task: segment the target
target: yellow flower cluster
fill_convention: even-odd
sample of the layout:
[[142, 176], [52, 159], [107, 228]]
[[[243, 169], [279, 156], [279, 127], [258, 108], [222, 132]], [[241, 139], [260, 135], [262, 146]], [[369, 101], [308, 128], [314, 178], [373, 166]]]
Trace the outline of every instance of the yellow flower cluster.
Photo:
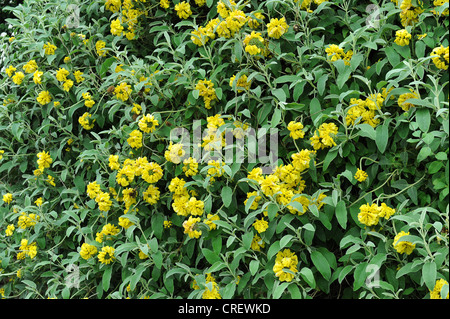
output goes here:
[[85, 112], [78, 120], [79, 124], [86, 130], [90, 130], [94, 127], [95, 119], [91, 119], [92, 115], [91, 113]]
[[[430, 289], [430, 299], [443, 299], [441, 295], [441, 291], [444, 285], [448, 286], [449, 284], [446, 280], [441, 278], [437, 280], [434, 287], [432, 291]], [[445, 299], [449, 299], [449, 293], [447, 293], [447, 295], [445, 298]]]
[[39, 170], [42, 172], [43, 172], [45, 168], [49, 168], [53, 161], [49, 153], [44, 151], [43, 151], [37, 154], [37, 158], [38, 170]]
[[33, 213], [29, 214], [22, 212], [19, 217], [18, 219], [18, 223], [17, 224], [19, 228], [24, 229], [32, 227], [34, 227], [39, 220], [40, 220], [40, 216]]
[[[195, 27], [195, 30], [191, 31], [191, 41], [198, 46], [204, 46], [210, 39], [214, 39], [216, 35], [227, 39], [232, 37], [238, 32], [247, 24], [250, 28], [255, 29], [260, 26], [265, 17], [261, 12], [252, 12], [247, 15], [244, 11], [237, 9], [236, 1], [230, 0], [229, 5], [222, 1], [218, 2], [216, 7], [220, 18], [215, 18], [208, 21], [205, 26]], [[262, 36], [260, 32], [253, 31], [244, 38], [245, 51], [251, 55], [256, 55], [261, 54], [266, 57], [269, 53], [267, 46], [267, 42]], [[267, 25], [267, 36], [278, 39], [289, 30], [289, 26], [284, 17], [280, 18], [272, 18]], [[184, 18], [185, 16], [189, 16], [186, 11], [181, 9], [187, 6], [179, 4], [183, 15], [179, 14], [180, 18]], [[179, 13], [177, 8], [174, 9]]]
[[394, 42], [400, 46], [405, 46], [409, 45], [409, 42], [411, 38], [411, 35], [406, 29], [396, 30], [396, 37], [394, 41]]
[[347, 112], [346, 119], [346, 125], [354, 125], [357, 123], [357, 119], [360, 118], [360, 122], [359, 123], [368, 124], [375, 128], [379, 124], [380, 120], [376, 118], [377, 110], [380, 110], [383, 105], [385, 99], [381, 93], [372, 94], [364, 100], [362, 99], [351, 98], [350, 103], [350, 107]]
[[[118, 36], [124, 35], [129, 41], [136, 39], [136, 35], [135, 33], [138, 22], [139, 17], [147, 14], [147, 12], [136, 7], [134, 0], [106, 0], [105, 4], [105, 8], [110, 11], [114, 13], [120, 12], [120, 16], [111, 22], [110, 27], [111, 34]], [[124, 31], [123, 25], [127, 25], [127, 31]]]
[[[437, 9], [446, 3], [449, 3], [449, 0], [434, 0], [433, 3], [433, 4], [436, 8]], [[441, 14], [444, 16], [448, 16], [449, 14], [449, 10], [447, 7]], [[438, 15], [439, 15], [439, 11], [438, 11], [434, 9], [432, 11], [433, 14]]]
[[405, 93], [400, 95], [398, 99], [398, 106], [402, 108], [405, 112], [409, 110], [410, 108], [415, 106], [414, 104], [410, 102], [405, 102], [409, 99], [419, 99], [419, 96], [414, 90], [410, 89], [410, 92], [412, 93]]
[[2, 198], [5, 203], [9, 204], [11, 203], [13, 199], [13, 195], [11, 193], [7, 193], [3, 195], [3, 198]]
[[446, 47], [441, 46], [433, 49], [431, 54], [429, 55], [433, 56], [432, 60], [434, 64], [438, 69], [447, 70], [449, 65], [449, 46]]
[[89, 92], [86, 92], [82, 93], [82, 96], [84, 100], [85, 100], [84, 105], [89, 108], [93, 108], [92, 107], [95, 103], [95, 102], [92, 98], [91, 94]]
[[358, 215], [358, 221], [367, 226], [373, 226], [378, 224], [379, 218], [383, 218], [388, 219], [395, 213], [395, 209], [392, 208], [383, 203], [379, 206], [374, 203], [372, 205], [366, 204], [360, 206], [360, 211]]
[[211, 102], [217, 99], [216, 93], [214, 87], [214, 82], [213, 84], [211, 80], [204, 79], [206, 80], [199, 80], [194, 88], [199, 91], [199, 95], [203, 97], [203, 100], [205, 104], [205, 108], [210, 109], [211, 109]]
[[36, 257], [37, 253], [37, 246], [36, 242], [32, 242], [31, 244], [28, 244], [28, 240], [26, 239], [22, 239], [21, 242], [21, 244], [19, 248], [20, 252], [18, 253], [16, 258], [19, 259], [17, 260], [23, 259], [27, 256], [28, 256], [32, 259]]
[[325, 49], [325, 51], [332, 62], [340, 60], [344, 60], [345, 65], [350, 65], [350, 62], [353, 55], [353, 51], [349, 49], [346, 53], [342, 47], [341, 49], [338, 45], [332, 44], [330, 46]]
[[368, 174], [364, 171], [358, 168], [356, 173], [354, 177], [354, 178], [360, 182], [362, 182], [366, 180], [368, 176]]
[[290, 132], [290, 137], [294, 139], [295, 140], [301, 138], [303, 138], [305, 133], [303, 130], [304, 127], [302, 123], [294, 121], [290, 121], [287, 127]]
[[230, 79], [229, 83], [230, 87], [233, 87], [233, 85], [235, 82], [236, 81], [236, 88], [238, 93], [242, 93], [245, 89], [246, 91], [250, 89], [251, 85], [251, 81], [248, 81], [248, 78], [246, 74], [242, 74], [237, 80], [236, 79], [236, 75], [233, 75]]
[[[400, 1], [400, 7], [398, 7], [402, 10], [399, 15], [401, 20], [401, 23], [404, 27], [413, 25], [419, 21], [419, 15], [424, 11], [422, 7], [422, 1], [417, 1], [419, 5], [415, 7], [412, 3], [412, 0], [404, 0]], [[399, 2], [398, 0], [390, 0], [393, 2], [398, 6]]]
[[399, 241], [403, 236], [410, 235], [410, 233], [408, 232], [400, 231], [395, 237], [392, 245], [397, 252], [401, 254], [405, 253], [409, 256], [415, 248], [416, 245], [410, 242], [405, 240], [401, 241]]
[[333, 138], [333, 137], [337, 135], [338, 131], [338, 127], [333, 123], [324, 123], [319, 126], [319, 129], [315, 131], [314, 135], [310, 139], [312, 147], [313, 146], [315, 150], [324, 149], [328, 147], [331, 147], [336, 145], [336, 143]]
[[[221, 299], [221, 296], [219, 292], [219, 287], [215, 279], [211, 274], [212, 273], [208, 273], [207, 272], [205, 289], [202, 295], [202, 299]], [[193, 288], [193, 289], [197, 290], [200, 289], [195, 279], [192, 284]], [[208, 288], [210, 282], [211, 284], [212, 289]]]
[[[296, 254], [288, 249], [284, 249], [283, 251], [279, 251], [276, 256], [275, 263], [276, 264], [272, 267], [276, 277], [278, 277], [281, 282], [285, 281], [290, 282], [294, 278], [294, 274], [298, 272], [298, 258]], [[285, 271], [286, 268], [289, 272]]]

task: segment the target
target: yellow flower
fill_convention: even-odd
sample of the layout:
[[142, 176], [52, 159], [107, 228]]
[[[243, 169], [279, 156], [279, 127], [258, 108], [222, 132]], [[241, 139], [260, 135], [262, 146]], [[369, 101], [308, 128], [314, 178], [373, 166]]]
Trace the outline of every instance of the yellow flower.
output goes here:
[[76, 80], [77, 83], [80, 83], [84, 81], [86, 79], [82, 76], [83, 74], [84, 73], [78, 70], [74, 72], [74, 76]]
[[192, 15], [192, 12], [190, 8], [190, 4], [188, 2], [184, 1], [181, 2], [175, 5], [175, 11], [176, 11], [179, 18], [186, 19], [191, 15]]
[[114, 254], [115, 250], [113, 247], [109, 246], [104, 246], [101, 251], [98, 255], [98, 259], [101, 263], [105, 264], [109, 264], [115, 260], [115, 258]]
[[48, 41], [45, 45], [44, 43], [43, 49], [44, 47], [44, 53], [47, 55], [51, 55], [55, 54], [55, 49], [56, 51], [57, 47], [49, 42]]
[[13, 199], [13, 195], [10, 193], [6, 193], [8, 194], [4, 194], [3, 197], [3, 201], [8, 204], [10, 204], [11, 203]]
[[41, 78], [43, 74], [43, 72], [41, 71], [36, 70], [33, 75], [33, 80], [35, 84], [40, 84], [42, 83], [42, 79]]
[[154, 131], [159, 124], [158, 122], [153, 115], [149, 114], [147, 114], [140, 119], [138, 123], [140, 130], [146, 133], [150, 133]]
[[8, 225], [5, 231], [5, 235], [8, 236], [8, 237], [13, 235], [15, 228], [13, 224], [9, 224], [11, 225]]
[[260, 181], [261, 191], [267, 196], [271, 196], [273, 195], [280, 190], [279, 179], [276, 175], [270, 174], [264, 178]]
[[361, 206], [360, 207], [360, 212], [358, 215], [358, 220], [363, 224], [367, 226], [371, 226], [376, 225], [378, 224], [379, 218], [380, 209], [376, 204], [368, 205], [370, 204], [365, 204]]
[[[297, 266], [298, 264], [298, 257], [292, 252], [288, 248], [283, 251], [278, 252], [276, 257], [275, 264], [273, 267], [274, 272], [276, 277], [278, 277], [280, 281], [284, 281], [289, 282], [294, 278], [294, 273], [298, 272]], [[287, 269], [291, 272], [287, 272], [283, 269]]]
[[11, 65], [9, 67], [5, 69], [5, 72], [10, 78], [12, 75], [17, 69]]
[[[432, 291], [430, 289], [430, 299], [443, 299], [441, 296], [441, 291], [443, 287], [443, 286], [447, 285], [447, 286], [449, 285], [447, 281], [441, 278], [442, 279], [436, 280], [435, 286]], [[449, 293], [447, 293], [447, 295], [445, 298], [445, 299], [449, 299]]]
[[251, 250], [252, 249], [256, 251], [260, 251], [262, 247], [263, 249], [265, 246], [265, 242], [262, 240], [263, 239], [256, 234], [255, 234], [252, 240], [251, 246]]
[[200, 200], [198, 200], [194, 197], [190, 197], [189, 201], [186, 204], [186, 209], [191, 215], [195, 215], [199, 216], [203, 214], [204, 206], [204, 202]]
[[119, 159], [119, 155], [110, 155], [109, 158], [109, 167], [113, 170], [118, 170], [120, 167], [120, 165], [118, 161]]
[[273, 17], [267, 25], [268, 31], [268, 36], [273, 38], [278, 39], [285, 33], [286, 33], [289, 27], [286, 22], [284, 17], [280, 19], [274, 18]]
[[405, 46], [409, 45], [409, 42], [411, 38], [411, 35], [406, 29], [396, 30], [396, 39], [393, 41], [400, 46]]
[[114, 92], [117, 98], [123, 101], [129, 100], [128, 99], [132, 91], [131, 86], [132, 85], [128, 85], [126, 82], [122, 82], [119, 86], [115, 87]]
[[200, 231], [196, 230], [196, 226], [199, 221], [200, 223], [200, 217], [194, 218], [191, 216], [190, 215], [189, 219], [183, 222], [184, 232], [186, 235], [187, 233], [190, 238], [198, 238], [201, 236], [202, 232], [203, 231]]
[[116, 19], [112, 21], [110, 26], [111, 34], [119, 36], [121, 35], [123, 31], [123, 27], [119, 19]]
[[356, 177], [354, 178], [360, 182], [362, 182], [366, 180], [368, 176], [368, 174], [364, 171], [358, 168], [356, 173], [354, 177]]
[[160, 0], [160, 6], [165, 9], [168, 9], [170, 6], [170, 1], [168, 0]]
[[56, 73], [56, 77], [58, 81], [63, 82], [67, 80], [67, 77], [70, 73], [67, 69], [63, 68], [59, 68], [57, 72]]
[[36, 99], [39, 104], [44, 105], [45, 105], [51, 102], [51, 96], [49, 92], [50, 91], [41, 91], [38, 95]]
[[289, 121], [288, 127], [287, 127], [290, 132], [290, 138], [291, 136], [294, 140], [299, 138], [303, 138], [305, 133], [302, 129], [304, 128], [303, 124], [299, 122], [291, 121], [290, 123]]
[[211, 101], [215, 100], [217, 98], [214, 87], [214, 83], [213, 83], [209, 80], [204, 79], [206, 80], [199, 80], [196, 85], [195, 89], [199, 91], [199, 95], [203, 97], [205, 105], [205, 108], [210, 109], [211, 107]]
[[208, 224], [209, 229], [212, 230], [216, 229], [217, 226], [216, 225], [213, 221], [220, 220], [220, 218], [218, 214], [213, 215], [211, 214], [207, 214], [207, 219], [203, 220], [203, 224], [204, 222], [207, 226]]
[[55, 186], [56, 186], [54, 179], [54, 177], [50, 175], [48, 175], [47, 178], [47, 180], [46, 180], [50, 185]]
[[92, 199], [96, 198], [96, 197], [100, 192], [100, 186], [95, 180], [94, 182], [90, 182], [87, 186], [87, 191], [86, 191], [89, 197]]
[[398, 106], [400, 106], [405, 112], [409, 110], [410, 108], [416, 106], [410, 102], [406, 102], [406, 100], [411, 99], [419, 99], [419, 98], [418, 94], [411, 89], [410, 88], [411, 93], [405, 93], [400, 95], [398, 99]]
[[131, 222], [128, 218], [120, 217], [119, 218], [119, 225], [125, 229], [127, 229], [131, 226], [135, 224]]
[[74, 84], [72, 80], [69, 79], [67, 80], [63, 83], [63, 89], [68, 92], [73, 85]]
[[99, 206], [99, 210], [101, 211], [108, 212], [112, 204], [109, 193], [107, 193], [100, 191], [95, 198], [95, 200]]
[[384, 217], [385, 219], [389, 219], [390, 217], [391, 216], [396, 213], [395, 209], [392, 208], [388, 206], [384, 203], [382, 203], [380, 207], [379, 216], [380, 217]]
[[416, 245], [408, 241], [403, 241], [399, 242], [399, 239], [404, 236], [408, 235], [411, 233], [402, 231], [396, 235], [392, 244], [396, 251], [401, 254], [405, 253], [409, 256], [415, 248]]
[[252, 224], [255, 229], [256, 229], [258, 233], [261, 233], [265, 231], [268, 227], [268, 222], [262, 218], [263, 219], [258, 219]]
[[80, 254], [80, 255], [83, 259], [87, 260], [97, 254], [97, 250], [96, 246], [85, 243], [83, 243], [81, 247]]
[[121, 6], [121, 0], [106, 0], [105, 5], [106, 9], [114, 13], [119, 11], [119, 10]]
[[90, 113], [86, 112], [79, 118], [78, 123], [86, 130], [91, 130], [94, 126], [95, 119], [93, 120], [91, 120], [92, 115]]
[[97, 54], [101, 57], [106, 55], [107, 52], [104, 49], [106, 45], [106, 42], [105, 42], [101, 40], [97, 41], [95, 45]]
[[170, 228], [172, 225], [173, 224], [172, 221], [167, 221], [166, 219], [163, 223], [165, 229]]
[[233, 87], [233, 83], [236, 81], [236, 88], [238, 93], [244, 92], [242, 91], [245, 90], [249, 90], [251, 85], [251, 81], [248, 81], [248, 79], [247, 75], [243, 74], [244, 75], [241, 75], [237, 81], [236, 80], [236, 75], [234, 75], [230, 78], [230, 82], [229, 83], [230, 87]]
[[25, 76], [24, 73], [19, 71], [20, 72], [16, 72], [12, 78], [12, 80], [15, 84], [20, 85], [22, 83]]
[[319, 126], [319, 129], [315, 131], [314, 136], [310, 138], [312, 146], [313, 146], [315, 150], [322, 149], [329, 147], [336, 146], [336, 144], [333, 138], [338, 132], [338, 127], [333, 123], [324, 123]]
[[40, 198], [37, 198], [35, 202], [34, 202], [36, 206], [40, 207], [43, 203], [43, 201], [42, 197], [38, 197]]
[[36, 71], [38, 67], [38, 66], [35, 60], [30, 60], [30, 61], [26, 63], [23, 67], [23, 70], [27, 73], [32, 73]]
[[143, 198], [148, 204], [152, 205], [156, 204], [160, 197], [160, 193], [159, 188], [153, 185], [149, 185], [146, 191], [145, 190], [143, 194]]
[[138, 130], [133, 130], [130, 134], [129, 139], [128, 137], [127, 141], [130, 146], [131, 147], [137, 149], [141, 147], [142, 147], [142, 133]]
[[191, 157], [188, 157], [190, 158], [184, 160], [183, 163], [183, 171], [187, 177], [196, 175], [198, 172], [198, 163], [196, 159]]
[[154, 162], [150, 162], [144, 166], [144, 169], [142, 173], [142, 178], [148, 183], [155, 183], [161, 179], [163, 175], [163, 170], [160, 165]]
[[38, 161], [37, 159], [38, 168], [43, 171], [46, 168], [50, 167], [51, 162], [52, 164], [52, 159], [48, 152], [43, 151], [39, 153], [37, 153]]
[[447, 70], [449, 65], [449, 47], [443, 47], [442, 45], [439, 47], [437, 47], [433, 49], [431, 54], [429, 55], [433, 56], [432, 60], [436, 67], [440, 69]]

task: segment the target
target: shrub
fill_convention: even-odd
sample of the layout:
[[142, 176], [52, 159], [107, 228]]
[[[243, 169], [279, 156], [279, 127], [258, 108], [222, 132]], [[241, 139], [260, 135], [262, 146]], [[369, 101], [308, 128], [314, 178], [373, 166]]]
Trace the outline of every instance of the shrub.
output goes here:
[[7, 19], [10, 34], [0, 40], [3, 53], [0, 83], [0, 163], [2, 203], [0, 207], [0, 289], [6, 298], [448, 298], [448, 137], [449, 133], [448, 82], [448, 1], [385, 1], [379, 6], [352, 0], [324, 1], [256, 1], [82, 0], [78, 1], [26, 0], [20, 5], [3, 9], [16, 17]]

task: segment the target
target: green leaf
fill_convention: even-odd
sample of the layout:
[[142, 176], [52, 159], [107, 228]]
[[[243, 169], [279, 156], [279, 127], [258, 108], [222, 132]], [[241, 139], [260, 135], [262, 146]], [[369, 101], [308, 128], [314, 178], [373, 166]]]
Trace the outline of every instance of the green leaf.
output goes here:
[[431, 148], [427, 146], [424, 146], [419, 152], [417, 156], [417, 162], [421, 162], [422, 161], [432, 154]]
[[388, 144], [389, 132], [389, 123], [390, 122], [386, 121], [382, 125], [378, 126], [375, 131], [376, 135], [375, 141], [379, 151], [383, 154], [385, 152], [387, 144]]
[[367, 262], [364, 262], [357, 265], [354, 272], [354, 277], [353, 290], [355, 291], [362, 287], [368, 275], [366, 271], [366, 268], [368, 264]]
[[422, 277], [428, 289], [433, 290], [436, 280], [436, 274], [437, 270], [436, 263], [434, 262], [427, 262], [423, 264], [422, 273]]
[[250, 272], [252, 275], [253, 277], [256, 274], [259, 268], [260, 263], [259, 260], [251, 260], [249, 266]]
[[291, 284], [290, 282], [284, 282], [280, 284], [274, 286], [273, 297], [275, 299], [279, 299], [287, 287], [287, 286]]
[[374, 128], [371, 125], [367, 124], [360, 124], [356, 126], [356, 127], [360, 129], [360, 136], [368, 137], [369, 138], [373, 140], [376, 140], [376, 132]]
[[324, 92], [326, 87], [326, 83], [328, 79], [329, 75], [330, 74], [325, 74], [321, 76], [317, 82], [317, 86], [319, 93], [319, 95], [323, 95]]
[[99, 76], [103, 79], [105, 76], [108, 70], [112, 64], [112, 63], [116, 61], [116, 59], [115, 57], [111, 57], [111, 58], [106, 59], [104, 63], [102, 64], [99, 72]]
[[224, 204], [225, 207], [229, 207], [229, 206], [231, 203], [232, 199], [233, 191], [229, 186], [226, 186], [222, 188], [221, 194], [222, 200]]
[[337, 203], [335, 212], [338, 222], [343, 229], [346, 229], [347, 219], [347, 212], [345, 202], [342, 200], [341, 200]]
[[430, 126], [431, 120], [430, 112], [428, 108], [418, 108], [416, 112], [416, 121], [420, 130], [426, 133], [427, 132], [428, 132]]
[[311, 118], [315, 123], [316, 118], [318, 118], [321, 114], [322, 109], [320, 103], [320, 101], [316, 98], [315, 98], [311, 100], [310, 105], [310, 112]]
[[334, 149], [330, 149], [325, 157], [323, 165], [323, 172], [326, 172], [328, 167], [336, 156], [337, 156], [338, 152], [338, 148], [332, 148]]
[[386, 55], [392, 67], [393, 67], [397, 66], [400, 62], [400, 57], [398, 53], [397, 54], [393, 47], [386, 47], [385, 50]]
[[313, 272], [309, 268], [305, 267], [303, 267], [300, 271], [299, 273], [300, 275], [306, 282], [311, 288], [315, 288], [316, 284]]
[[206, 248], [202, 248], [202, 252], [207, 261], [212, 265], [219, 261], [220, 261], [220, 257], [211, 250]]
[[103, 291], [105, 291], [109, 290], [111, 277], [112, 273], [112, 266], [108, 266], [103, 273], [102, 279], [102, 283]]
[[292, 284], [288, 286], [288, 291], [290, 292], [292, 299], [301, 299], [302, 297], [302, 295], [298, 286], [294, 284]]
[[322, 253], [316, 250], [311, 253], [311, 259], [313, 263], [318, 270], [326, 280], [329, 280], [331, 276], [331, 269], [329, 264], [327, 260], [322, 254]]

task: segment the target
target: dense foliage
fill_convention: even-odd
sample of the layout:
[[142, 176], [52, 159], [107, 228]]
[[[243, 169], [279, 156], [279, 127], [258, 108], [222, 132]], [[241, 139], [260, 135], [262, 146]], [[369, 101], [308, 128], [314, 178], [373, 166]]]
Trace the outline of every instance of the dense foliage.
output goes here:
[[448, 298], [449, 150], [449, 17], [448, 0], [425, 1], [287, 0], [244, 1], [222, 0], [24, 0], [22, 5], [2, 7], [9, 28], [1, 39], [0, 76], [0, 212], [0, 294], [5, 298], [435, 298]]

